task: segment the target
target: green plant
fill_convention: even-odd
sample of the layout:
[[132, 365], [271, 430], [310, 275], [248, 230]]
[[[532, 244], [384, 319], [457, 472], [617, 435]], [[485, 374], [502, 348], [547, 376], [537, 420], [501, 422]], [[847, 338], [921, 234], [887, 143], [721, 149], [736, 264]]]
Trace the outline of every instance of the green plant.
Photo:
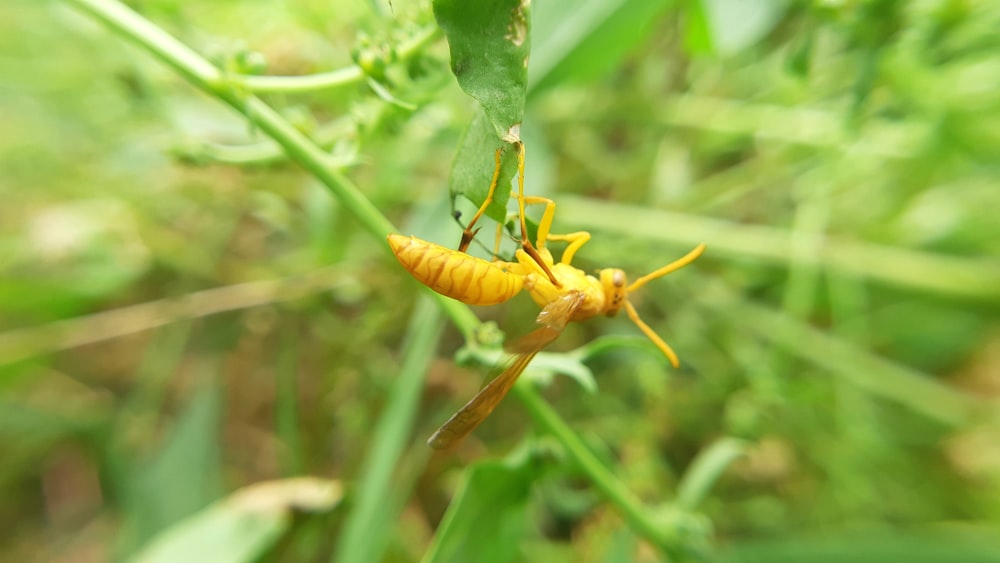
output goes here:
[[[8, 129], [0, 137], [6, 206], [0, 212], [0, 449], [1, 520], [15, 533], [0, 542], [0, 552], [19, 559], [35, 554], [42, 535], [58, 537], [41, 557], [85, 553], [154, 559], [219, 546], [235, 560], [580, 560], [844, 558], [994, 557], [998, 499], [995, 347], [1000, 284], [995, 157], [1000, 151], [999, 47], [994, 38], [1000, 11], [990, 3], [873, 1], [854, 3], [768, 2], [751, 14], [737, 1], [536, 3], [508, 2], [356, 5], [150, 2], [128, 7], [113, 0], [13, 3], [4, 40]], [[482, 339], [479, 317], [495, 318], [513, 335], [531, 330], [529, 305], [476, 312], [434, 294], [424, 298], [386, 252], [385, 233], [402, 231], [454, 246], [459, 231], [448, 208], [473, 209], [485, 196], [495, 147], [518, 136], [529, 146], [529, 190], [558, 200], [558, 230], [588, 229], [596, 235], [579, 260], [644, 272], [674, 250], [705, 241], [710, 251], [689, 278], [672, 279], [637, 305], [678, 350], [686, 367], [674, 373], [636, 337], [633, 328], [610, 320], [573, 327], [514, 392], [522, 406], [506, 403], [457, 460], [432, 456], [422, 440], [474, 386], [475, 374], [453, 372], [453, 350]], [[284, 481], [210, 505], [236, 487], [277, 478]], [[554, 380], [559, 393], [539, 390], [552, 373], [571, 373], [585, 390]], [[489, 214], [505, 221], [504, 193]], [[959, 538], [945, 525], [958, 522], [970, 533]]]

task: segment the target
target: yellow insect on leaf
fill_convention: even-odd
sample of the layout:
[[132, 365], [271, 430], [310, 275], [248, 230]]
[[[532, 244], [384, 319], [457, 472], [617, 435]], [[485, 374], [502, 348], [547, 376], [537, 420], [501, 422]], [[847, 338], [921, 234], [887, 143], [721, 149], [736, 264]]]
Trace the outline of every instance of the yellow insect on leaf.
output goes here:
[[[464, 253], [475, 234], [473, 227], [492, 200], [499, 174], [500, 150], [496, 156], [497, 168], [486, 200], [465, 229], [458, 251], [412, 237], [389, 233], [388, 242], [398, 260], [417, 280], [439, 293], [472, 305], [491, 305], [505, 302], [524, 289], [542, 309], [536, 320], [541, 327], [513, 343], [514, 358], [504, 370], [446, 422], [427, 442], [432, 448], [445, 449], [457, 444], [482, 423], [505, 396], [535, 355], [556, 339], [570, 321], [580, 321], [602, 314], [613, 317], [623, 308], [630, 319], [663, 353], [675, 368], [680, 366], [675, 352], [641, 318], [628, 299], [628, 294], [657, 279], [688, 265], [704, 252], [705, 245], [701, 244], [684, 256], [628, 284], [624, 270], [610, 268], [601, 270], [596, 278], [571, 265], [574, 255], [591, 237], [586, 231], [559, 235], [549, 233], [556, 206], [551, 199], [524, 195], [524, 145], [515, 143], [518, 154], [518, 198], [521, 239], [515, 262], [487, 261]], [[528, 240], [524, 208], [532, 204], [543, 204], [545, 208], [538, 229], [535, 246]], [[551, 240], [568, 242], [560, 260], [557, 264], [545, 245]]]

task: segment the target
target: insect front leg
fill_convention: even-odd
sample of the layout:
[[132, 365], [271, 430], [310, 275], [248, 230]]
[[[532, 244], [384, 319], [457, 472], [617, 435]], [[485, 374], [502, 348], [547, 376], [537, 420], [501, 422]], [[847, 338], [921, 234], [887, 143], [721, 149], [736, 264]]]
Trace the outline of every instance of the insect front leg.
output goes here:
[[488, 207], [492, 203], [501, 171], [502, 165], [502, 148], [498, 148], [495, 153], [495, 169], [486, 198], [464, 230], [462, 236], [458, 250], [465, 253], [479, 229], [473, 228]]

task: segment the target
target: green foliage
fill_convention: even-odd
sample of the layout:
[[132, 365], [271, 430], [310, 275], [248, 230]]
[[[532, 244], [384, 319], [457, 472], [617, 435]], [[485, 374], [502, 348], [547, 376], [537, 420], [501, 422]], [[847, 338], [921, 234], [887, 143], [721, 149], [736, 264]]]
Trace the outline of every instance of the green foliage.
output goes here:
[[535, 8], [535, 46], [529, 70], [529, 87], [533, 93], [554, 85], [597, 79], [617, 66], [631, 52], [648, 39], [655, 30], [654, 24], [672, 3], [668, 0], [619, 0], [613, 1], [591, 0], [553, 0], [539, 3]]
[[480, 103], [498, 138], [507, 142], [519, 141], [524, 108], [531, 34], [531, 16], [530, 3], [519, 0], [486, 0], [475, 2], [467, 2], [460, 0], [433, 0], [435, 18], [448, 39], [451, 55], [451, 69], [462, 89]]
[[496, 182], [497, 188], [486, 214], [497, 221], [504, 222], [510, 193], [510, 182], [516, 171], [516, 156], [509, 144], [519, 141], [526, 94], [531, 31], [531, 11], [529, 3], [518, 0], [491, 0], [483, 2], [466, 2], [459, 0], [434, 0], [433, 5], [435, 17], [450, 44], [451, 69], [461, 88], [480, 103], [481, 110], [471, 122], [457, 151], [449, 181], [453, 198], [464, 196], [478, 206], [486, 200], [493, 178], [495, 152], [502, 147], [508, 147], [501, 156], [503, 164]]
[[[220, 411], [220, 395], [217, 389], [209, 389], [195, 395], [191, 405], [181, 415], [165, 442], [152, 459], [136, 462], [124, 452], [115, 452], [121, 497], [127, 521], [125, 534], [120, 549], [129, 555], [150, 540], [161, 530], [202, 509], [221, 494], [221, 463], [218, 446], [218, 431]], [[162, 494], [167, 489], [171, 494]]]
[[952, 538], [931, 533], [927, 536], [903, 537], [888, 539], [862, 533], [855, 533], [841, 539], [800, 542], [784, 542], [778, 541], [760, 542], [734, 550], [719, 560], [728, 563], [764, 561], [776, 563], [791, 563], [806, 560], [822, 563], [875, 563], [887, 561], [905, 561], [917, 563], [934, 563], [944, 561], [959, 563], [980, 563], [998, 561], [995, 549], [987, 543], [974, 539]]
[[501, 150], [501, 169], [496, 181], [496, 188], [493, 195], [493, 202], [487, 207], [486, 215], [496, 221], [506, 222], [508, 203], [511, 193], [511, 181], [517, 171], [517, 158], [512, 146], [498, 140], [486, 115], [481, 112], [477, 112], [469, 125], [458, 148], [452, 167], [449, 181], [451, 196], [454, 202], [456, 197], [463, 196], [476, 205], [482, 204], [488, 196], [496, 168], [495, 161], [496, 150]]
[[692, 3], [687, 30], [686, 45], [692, 52], [717, 54], [724, 56], [732, 56], [755, 44], [768, 33], [779, 23], [788, 3], [784, 0], [766, 0], [761, 2], [749, 3], [736, 0], [701, 0]]
[[394, 386], [385, 411], [372, 435], [373, 448], [362, 473], [363, 478], [359, 486], [355, 507], [345, 524], [343, 536], [334, 559], [341, 561], [361, 561], [378, 559], [389, 538], [382, 536], [373, 537], [367, 532], [392, 519], [398, 508], [404, 504], [409, 491], [394, 479], [395, 468], [401, 461], [417, 411], [420, 392], [425, 382], [425, 376], [433, 356], [434, 345], [440, 337], [442, 320], [438, 310], [428, 299], [420, 301], [409, 328], [404, 351], [405, 363], [401, 366], [398, 383]]
[[331, 510], [341, 500], [341, 490], [338, 483], [309, 478], [297, 478], [280, 481], [259, 483], [235, 493], [163, 532], [141, 553], [132, 559], [138, 563], [166, 563], [180, 561], [199, 560], [232, 563], [255, 561], [263, 553], [270, 549], [292, 524], [294, 509], [312, 512]]
[[[998, 165], [1000, 150], [1000, 4], [955, 0], [816, 2], [714, 0], [379, 3], [145, 2], [60, 0], [7, 3], [0, 27], [0, 109], [0, 510], [0, 560], [473, 561], [477, 560], [992, 561], [1000, 554], [1000, 427], [998, 420], [1000, 264]], [[496, 370], [502, 336], [477, 328], [488, 318], [512, 339], [531, 330], [539, 308], [524, 297], [481, 311], [422, 291], [387, 252], [386, 232], [402, 232], [454, 247], [461, 231], [447, 210], [460, 194], [461, 221], [486, 198], [497, 148], [504, 147], [502, 173], [474, 252], [492, 250], [494, 222], [507, 219], [516, 136], [527, 143], [527, 192], [554, 198], [556, 233], [587, 230], [594, 236], [573, 262], [585, 270], [620, 265], [633, 280], [706, 241], [709, 251], [695, 264], [630, 296], [645, 321], [677, 350], [683, 366], [675, 372], [626, 317], [575, 323], [536, 360], [491, 418], [453, 452], [433, 453], [424, 440]]]
[[438, 533], [423, 562], [430, 563], [473, 561], [496, 563], [518, 560], [518, 540], [523, 537], [531, 489], [535, 476], [531, 462], [526, 458], [516, 463], [482, 462], [469, 466], [464, 473], [464, 480], [457, 490], [448, 511], [444, 516]]

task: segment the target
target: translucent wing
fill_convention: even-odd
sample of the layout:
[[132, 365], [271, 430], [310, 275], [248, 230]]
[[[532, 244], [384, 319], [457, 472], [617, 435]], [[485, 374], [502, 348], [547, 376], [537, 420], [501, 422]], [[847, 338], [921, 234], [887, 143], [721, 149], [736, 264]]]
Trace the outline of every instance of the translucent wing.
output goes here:
[[535, 355], [558, 337], [575, 312], [584, 301], [583, 293], [571, 292], [546, 306], [535, 320], [542, 326], [516, 341], [510, 348], [517, 354], [509, 366], [488, 384], [429, 438], [428, 445], [436, 449], [447, 449], [460, 442], [486, 419], [506, 395]]

